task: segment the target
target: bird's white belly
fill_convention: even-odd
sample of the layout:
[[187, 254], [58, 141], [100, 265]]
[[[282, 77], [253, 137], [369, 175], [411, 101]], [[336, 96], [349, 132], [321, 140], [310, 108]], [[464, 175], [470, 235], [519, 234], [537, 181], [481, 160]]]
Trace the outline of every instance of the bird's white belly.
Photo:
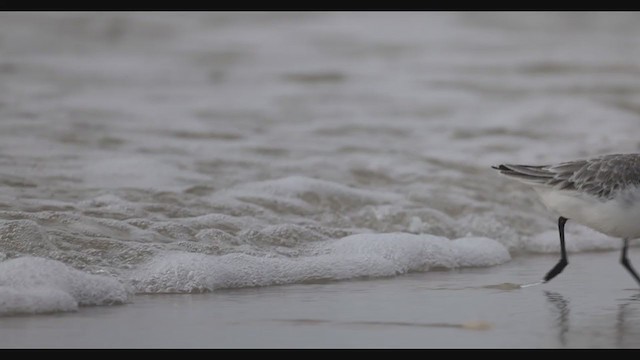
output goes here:
[[561, 191], [543, 188], [535, 188], [544, 204], [550, 209], [562, 216], [582, 224], [607, 235], [615, 237], [632, 239], [640, 237], [640, 193], [634, 189], [620, 195], [610, 200], [602, 201], [592, 196], [572, 191]]

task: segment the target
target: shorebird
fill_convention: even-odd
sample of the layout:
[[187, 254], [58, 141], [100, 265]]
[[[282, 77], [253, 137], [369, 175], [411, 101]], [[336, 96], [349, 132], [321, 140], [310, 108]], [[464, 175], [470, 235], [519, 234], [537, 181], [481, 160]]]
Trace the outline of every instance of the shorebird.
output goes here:
[[501, 173], [533, 187], [546, 207], [559, 215], [558, 224], [561, 249], [561, 259], [544, 277], [539, 283], [546, 283], [561, 273], [568, 263], [565, 246], [564, 225], [570, 219], [609, 236], [621, 238], [623, 242], [620, 262], [640, 286], [640, 279], [627, 257], [629, 241], [640, 237], [640, 154], [610, 154], [586, 160], [571, 161], [548, 165], [522, 165], [504, 164], [492, 167]]

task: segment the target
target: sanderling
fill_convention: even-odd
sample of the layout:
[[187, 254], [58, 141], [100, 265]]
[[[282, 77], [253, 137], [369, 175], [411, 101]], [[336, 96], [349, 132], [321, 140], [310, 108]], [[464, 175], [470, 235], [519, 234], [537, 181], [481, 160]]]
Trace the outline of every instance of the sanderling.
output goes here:
[[520, 165], [504, 164], [492, 167], [503, 174], [532, 186], [537, 192], [545, 206], [559, 214], [558, 223], [561, 251], [561, 259], [545, 276], [540, 283], [548, 282], [562, 271], [568, 264], [565, 246], [564, 225], [570, 219], [609, 236], [617, 237], [623, 240], [620, 262], [640, 285], [640, 278], [627, 258], [629, 240], [640, 237], [640, 154], [612, 154], [586, 160], [571, 161], [548, 165]]

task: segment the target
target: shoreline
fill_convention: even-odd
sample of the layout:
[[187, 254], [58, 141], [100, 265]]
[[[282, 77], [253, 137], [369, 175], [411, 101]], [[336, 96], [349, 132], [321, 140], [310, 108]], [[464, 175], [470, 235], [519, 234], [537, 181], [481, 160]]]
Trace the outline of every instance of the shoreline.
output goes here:
[[555, 255], [520, 256], [505, 264], [487, 268], [472, 268], [411, 274], [390, 278], [221, 290], [202, 294], [178, 294], [136, 295], [130, 304], [106, 307], [83, 307], [78, 312], [46, 315], [5, 317], [0, 319], [0, 346], [4, 348], [491, 348], [640, 347], [640, 291], [633, 280], [617, 262], [618, 252], [570, 254], [570, 265], [557, 278], [546, 284], [525, 288], [509, 287], [504, 284], [532, 283], [544, 274], [556, 259]]

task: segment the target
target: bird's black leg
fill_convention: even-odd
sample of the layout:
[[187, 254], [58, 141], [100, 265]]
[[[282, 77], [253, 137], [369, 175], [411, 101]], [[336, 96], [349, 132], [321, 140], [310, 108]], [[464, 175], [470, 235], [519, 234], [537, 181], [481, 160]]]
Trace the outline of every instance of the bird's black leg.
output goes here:
[[627, 257], [628, 244], [629, 240], [630, 239], [626, 238], [622, 240], [624, 241], [624, 242], [621, 254], [621, 257], [620, 261], [623, 266], [628, 270], [638, 283], [639, 285], [640, 283], [640, 278], [632, 266]]
[[561, 248], [561, 258], [559, 262], [544, 276], [543, 282], [548, 282], [556, 276], [563, 271], [563, 269], [567, 266], [568, 262], [565, 246], [564, 235], [564, 225], [568, 219], [561, 216], [558, 220], [558, 224], [560, 240]]

